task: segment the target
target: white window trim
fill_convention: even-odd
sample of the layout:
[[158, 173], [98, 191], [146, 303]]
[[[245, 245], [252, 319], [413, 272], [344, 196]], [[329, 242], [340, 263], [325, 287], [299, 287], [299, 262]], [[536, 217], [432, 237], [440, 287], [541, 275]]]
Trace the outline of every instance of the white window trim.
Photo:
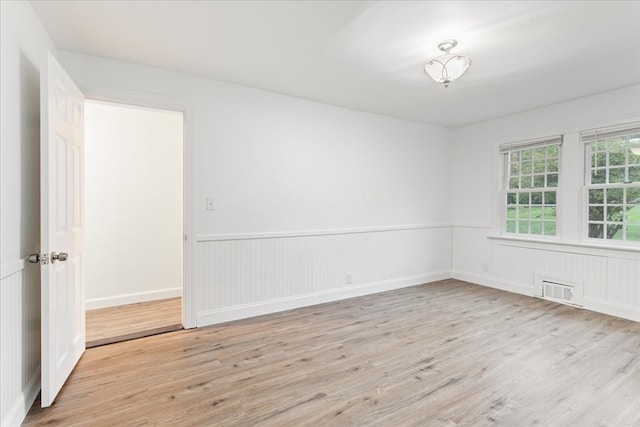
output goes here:
[[610, 126], [606, 126], [580, 131], [579, 136], [583, 154], [583, 179], [581, 207], [582, 216], [581, 221], [581, 242], [586, 245], [601, 247], [610, 247], [613, 249], [630, 250], [634, 251], [640, 249], [640, 242], [636, 241], [620, 240], [601, 238], [589, 238], [589, 189], [596, 188], [622, 188], [629, 183], [605, 184], [590, 184], [591, 174], [591, 143], [599, 139], [606, 139], [630, 134], [631, 133], [640, 133], [640, 119], [635, 120], [618, 123]]
[[[552, 135], [550, 136], [502, 144], [498, 147], [501, 159], [499, 177], [500, 188], [499, 192], [500, 196], [500, 234], [498, 237], [521, 239], [531, 241], [536, 241], [553, 243], [561, 241], [561, 207], [562, 195], [561, 178], [563, 167], [563, 161], [562, 148], [564, 140], [563, 135]], [[554, 188], [556, 192], [556, 232], [554, 236], [541, 234], [541, 235], [518, 233], [507, 232], [507, 211], [506, 198], [509, 191], [508, 184], [508, 154], [513, 151], [550, 146], [559, 146], [558, 165], [558, 186]], [[544, 188], [550, 188], [544, 187], [539, 190], [544, 192]]]

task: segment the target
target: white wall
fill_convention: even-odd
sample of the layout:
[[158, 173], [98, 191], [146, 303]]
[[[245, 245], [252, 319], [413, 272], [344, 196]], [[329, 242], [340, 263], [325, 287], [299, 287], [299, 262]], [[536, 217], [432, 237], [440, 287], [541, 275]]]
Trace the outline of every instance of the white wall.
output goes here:
[[[640, 84], [527, 112], [456, 129], [452, 133], [452, 178], [454, 199], [452, 203], [453, 231], [453, 277], [531, 295], [533, 291], [534, 274], [567, 280], [583, 284], [586, 308], [640, 321], [640, 255], [638, 251], [626, 251], [589, 247], [583, 243], [581, 223], [582, 213], [581, 203], [582, 185], [583, 151], [579, 141], [579, 132], [627, 120], [640, 119]], [[500, 144], [548, 136], [558, 134], [565, 135], [562, 149], [559, 202], [559, 234], [557, 243], [537, 243], [487, 238], [500, 235], [500, 222], [499, 173], [501, 165], [498, 149]]]
[[[191, 133], [192, 207], [195, 238], [193, 276], [198, 326], [350, 296], [416, 284], [447, 277], [450, 267], [450, 234], [449, 131], [438, 127], [360, 112], [169, 71], [63, 51], [61, 62], [88, 96], [130, 101], [135, 99], [153, 105], [155, 99], [190, 106], [185, 118]], [[215, 211], [206, 210], [206, 198], [215, 199]]]
[[19, 425], [39, 391], [40, 323], [40, 293], [39, 268], [25, 263], [26, 256], [39, 250], [40, 209], [39, 198], [40, 89], [39, 70], [48, 50], [56, 54], [55, 47], [28, 2], [2, 2], [0, 4], [0, 67], [0, 201], [0, 378], [0, 426]]
[[183, 127], [181, 112], [150, 109], [103, 102], [87, 101], [85, 111], [85, 202], [86, 308], [92, 309], [180, 296], [182, 279], [182, 262], [183, 156], [182, 149]]

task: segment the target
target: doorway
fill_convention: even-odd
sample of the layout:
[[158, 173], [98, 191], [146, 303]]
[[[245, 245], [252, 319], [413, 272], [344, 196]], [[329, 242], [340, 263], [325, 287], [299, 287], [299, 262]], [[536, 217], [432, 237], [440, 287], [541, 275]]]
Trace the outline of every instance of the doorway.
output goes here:
[[99, 101], [85, 100], [85, 174], [86, 332], [86, 348], [182, 329], [184, 197], [183, 183], [184, 119], [182, 112], [143, 107]]

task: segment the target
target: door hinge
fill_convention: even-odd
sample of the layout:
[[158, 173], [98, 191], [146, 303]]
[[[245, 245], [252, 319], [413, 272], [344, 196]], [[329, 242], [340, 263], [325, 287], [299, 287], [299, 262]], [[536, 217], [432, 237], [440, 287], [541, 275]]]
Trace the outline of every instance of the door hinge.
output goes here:
[[49, 262], [49, 258], [48, 254], [44, 253], [46, 254], [31, 254], [28, 258], [28, 262], [31, 263], [35, 264], [40, 263], [44, 265], [48, 264]]

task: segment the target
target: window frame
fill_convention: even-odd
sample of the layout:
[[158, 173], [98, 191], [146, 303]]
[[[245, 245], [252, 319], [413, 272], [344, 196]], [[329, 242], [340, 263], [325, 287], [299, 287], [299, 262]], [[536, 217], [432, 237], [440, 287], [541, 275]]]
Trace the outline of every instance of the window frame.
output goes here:
[[[608, 127], [584, 131], [580, 132], [580, 142], [583, 148], [584, 156], [583, 162], [582, 209], [583, 214], [581, 238], [584, 243], [617, 247], [629, 247], [636, 248], [640, 247], [640, 240], [626, 240], [627, 226], [631, 225], [640, 228], [640, 222], [628, 223], [626, 213], [629, 206], [635, 207], [640, 205], [640, 203], [628, 203], [628, 189], [640, 189], [640, 181], [629, 181], [629, 167], [640, 167], [640, 163], [629, 164], [630, 148], [629, 136], [640, 133], [640, 122], [630, 122]], [[624, 137], [624, 147], [625, 159], [623, 165], [611, 165], [609, 160], [611, 151], [609, 144], [610, 139]], [[606, 155], [605, 166], [592, 165], [592, 144], [599, 141], [605, 141], [605, 150], [597, 151]], [[620, 224], [623, 235], [621, 239], [606, 238], [606, 228], [607, 224]], [[607, 210], [609, 206], [622, 208], [623, 216], [621, 221], [607, 221]], [[624, 169], [624, 182], [609, 182], [610, 173], [611, 169]], [[590, 237], [590, 224], [604, 224], [603, 237]], [[610, 190], [621, 190], [621, 203], [607, 203], [607, 195]], [[591, 183], [593, 169], [605, 172], [605, 183]], [[603, 197], [601, 203], [591, 203], [591, 190], [602, 190]], [[602, 220], [591, 220], [591, 207], [596, 208], [602, 207]]]
[[[500, 234], [505, 237], [549, 241], [559, 241], [561, 233], [561, 193], [562, 155], [563, 135], [555, 135], [548, 137], [500, 145], [501, 165], [500, 171], [501, 203], [501, 221]], [[531, 233], [532, 220], [530, 212], [526, 220], [528, 229], [526, 233], [514, 231], [509, 231], [508, 222], [508, 214], [510, 206], [508, 199], [508, 193], [522, 194], [527, 193], [543, 193], [539, 205], [544, 213], [544, 207], [555, 206], [554, 234], [544, 234], [545, 223], [551, 221], [544, 221], [544, 214], [540, 221], [540, 234]], [[522, 152], [539, 148], [546, 148], [553, 146], [558, 147], [557, 158], [557, 170], [553, 171], [548, 169], [549, 158], [545, 152], [545, 166], [543, 172], [536, 173], [534, 163], [530, 173], [532, 178], [531, 187], [513, 189], [509, 188], [509, 181], [511, 177], [510, 168], [511, 163], [510, 158], [513, 152]], [[537, 175], [545, 176], [543, 187], [534, 187], [533, 179]], [[546, 192], [555, 192], [555, 205], [546, 204]], [[548, 186], [548, 174], [557, 174], [557, 182], [555, 187]], [[526, 207], [539, 206], [530, 199]], [[515, 203], [516, 211], [518, 214], [520, 203]], [[521, 170], [518, 176], [520, 180], [523, 176]], [[517, 161], [522, 165], [522, 157]], [[515, 222], [519, 223], [519, 218], [515, 217]]]

